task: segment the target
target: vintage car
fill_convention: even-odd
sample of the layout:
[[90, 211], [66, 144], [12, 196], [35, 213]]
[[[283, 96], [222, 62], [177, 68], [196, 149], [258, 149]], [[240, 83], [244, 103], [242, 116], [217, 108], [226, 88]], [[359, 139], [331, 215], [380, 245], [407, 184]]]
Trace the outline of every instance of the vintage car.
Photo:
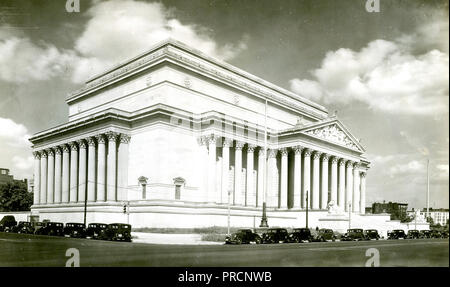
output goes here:
[[45, 224], [44, 222], [40, 222], [36, 221], [37, 222], [32, 222], [33, 232], [35, 235], [38, 231], [38, 230], [42, 228], [42, 226], [43, 228]]
[[430, 238], [442, 238], [442, 235], [440, 231], [436, 230], [431, 230], [430, 234]]
[[262, 241], [261, 237], [256, 233], [255, 233], [250, 229], [240, 229], [234, 233], [226, 237], [225, 242], [225, 244], [248, 244], [253, 243], [260, 244]]
[[311, 242], [313, 239], [310, 229], [306, 228], [295, 228], [289, 235], [289, 242], [294, 243]]
[[34, 233], [34, 229], [32, 223], [30, 222], [23, 221], [19, 221], [18, 225], [12, 228], [12, 232], [26, 234], [32, 234]]
[[393, 230], [387, 233], [388, 239], [406, 239], [406, 235], [404, 231], [405, 230], [397, 229], [395, 230]]
[[270, 228], [265, 232], [263, 233], [262, 238], [262, 243], [268, 244], [271, 243], [285, 243], [289, 242], [289, 238], [287, 230], [284, 228]]
[[14, 216], [8, 215], [6, 216], [4, 216], [0, 222], [0, 232], [12, 232], [12, 230], [17, 224], [17, 223]]
[[424, 239], [431, 238], [431, 231], [429, 230], [421, 230], [420, 233], [420, 238]]
[[419, 239], [420, 237], [420, 232], [417, 230], [409, 230], [407, 233], [407, 234], [406, 238], [409, 239]]
[[98, 238], [100, 235], [101, 231], [107, 228], [107, 224], [101, 223], [90, 223], [89, 225], [88, 223], [88, 228], [86, 230], [86, 237], [88, 237], [94, 239], [98, 239]]
[[131, 242], [131, 225], [127, 224], [115, 223], [111, 224], [109, 224], [105, 229], [101, 231], [99, 238], [99, 239], [104, 240], [120, 241], [124, 241]]
[[313, 241], [317, 242], [334, 241], [335, 241], [337, 237], [336, 236], [333, 231], [334, 230], [328, 229], [319, 229], [319, 231], [315, 235], [313, 239]]
[[348, 229], [346, 233], [342, 236], [341, 241], [360, 241], [365, 240], [363, 229], [359, 229], [353, 228], [355, 229]]
[[366, 240], [379, 240], [380, 238], [380, 236], [377, 230], [375, 229], [367, 229], [369, 230], [364, 230], [364, 236]]
[[80, 238], [85, 238], [86, 236], [85, 224], [81, 223], [66, 223], [64, 229], [63, 233], [65, 237]]
[[442, 234], [442, 238], [449, 238], [449, 231], [443, 231]]
[[34, 233], [37, 235], [41, 235], [58, 236], [64, 236], [64, 227], [63, 223], [55, 222], [45, 222], [43, 226], [38, 230]]

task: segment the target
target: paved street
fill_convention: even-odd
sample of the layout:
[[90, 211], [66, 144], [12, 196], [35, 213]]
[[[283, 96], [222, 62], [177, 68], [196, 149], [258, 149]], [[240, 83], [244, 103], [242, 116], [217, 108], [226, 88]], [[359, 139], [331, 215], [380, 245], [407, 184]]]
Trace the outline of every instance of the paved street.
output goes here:
[[29, 235], [5, 233], [0, 233], [0, 266], [65, 266], [67, 260], [66, 251], [69, 247], [79, 249], [81, 266], [251, 266], [364, 266], [369, 257], [366, 257], [366, 249], [375, 248], [379, 251], [380, 266], [449, 266], [449, 239], [410, 240], [347, 242], [336, 242], [293, 244], [253, 245], [228, 246], [224, 245], [197, 246], [191, 245], [158, 245], [138, 243], [112, 242]]

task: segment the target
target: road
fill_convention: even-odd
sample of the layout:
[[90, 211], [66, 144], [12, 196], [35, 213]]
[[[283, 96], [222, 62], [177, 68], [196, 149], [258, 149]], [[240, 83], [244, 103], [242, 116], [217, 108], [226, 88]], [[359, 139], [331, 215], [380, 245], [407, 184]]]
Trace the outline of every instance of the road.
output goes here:
[[449, 267], [449, 239], [394, 240], [351, 242], [336, 242], [289, 244], [257, 245], [163, 245], [136, 243], [97, 241], [92, 240], [5, 233], [0, 233], [0, 266], [65, 266], [67, 261], [66, 250], [70, 248], [76, 248], [80, 255], [80, 266], [169, 266], [188, 267], [203, 266], [226, 267], [251, 266], [258, 267], [291, 266], [346, 266], [363, 267], [372, 256], [366, 256], [366, 251], [370, 248], [375, 248], [379, 254], [379, 265], [383, 267], [394, 266], [438, 266]]

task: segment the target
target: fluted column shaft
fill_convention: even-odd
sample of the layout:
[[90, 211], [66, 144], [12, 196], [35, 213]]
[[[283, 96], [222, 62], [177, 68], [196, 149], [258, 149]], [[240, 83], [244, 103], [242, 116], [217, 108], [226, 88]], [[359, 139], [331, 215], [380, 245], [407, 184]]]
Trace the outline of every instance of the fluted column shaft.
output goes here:
[[346, 183], [346, 172], [345, 165], [346, 163], [344, 159], [340, 159], [338, 162], [339, 166], [339, 173], [338, 192], [338, 203], [339, 207], [343, 210], [346, 210], [346, 206], [347, 206], [345, 191]]
[[62, 166], [63, 166], [62, 171], [62, 202], [65, 203], [69, 202], [70, 179], [70, 173], [69, 175], [70, 167], [70, 149], [68, 145], [63, 145], [62, 147], [63, 151], [63, 155]]
[[55, 165], [54, 150], [50, 149], [47, 150], [48, 157], [47, 162], [48, 160], [47, 167], [48, 174], [47, 179], [47, 203], [51, 204], [54, 203], [54, 179], [55, 171], [54, 169]]
[[308, 205], [311, 206], [311, 198], [309, 195], [311, 194], [310, 181], [310, 174], [311, 170], [310, 166], [311, 162], [311, 150], [309, 149], [305, 149], [304, 154], [304, 159], [303, 157], [304, 162], [303, 167], [304, 165], [303, 172], [303, 183], [302, 204], [302, 208], [306, 208], [306, 198], [308, 194]]
[[337, 194], [338, 189], [337, 166], [337, 159], [336, 157], [332, 157], [331, 160], [331, 184], [330, 182], [331, 188], [331, 200], [335, 203], [333, 204], [338, 205], [338, 192]]
[[[103, 135], [96, 136], [97, 144], [97, 160], [95, 160], [95, 148], [96, 148], [94, 139], [92, 139], [92, 143], [89, 144], [89, 151], [93, 153], [92, 156], [92, 165], [89, 169], [93, 171], [92, 176], [92, 184], [93, 182], [92, 191], [93, 196], [91, 200], [101, 201], [105, 201], [106, 199], [107, 182], [106, 181], [106, 144], [107, 138]], [[95, 170], [97, 167], [97, 180], [96, 184], [97, 188], [95, 191]]]
[[323, 154], [325, 155], [322, 155], [322, 168], [321, 187], [321, 191], [320, 202], [321, 200], [320, 207], [322, 209], [326, 209], [329, 200], [328, 197], [328, 190], [329, 192], [328, 185], [328, 163], [329, 157], [327, 154]]
[[208, 179], [209, 175], [208, 168], [208, 145], [207, 138], [202, 136], [198, 138], [198, 142], [200, 147], [200, 152], [201, 156], [199, 160], [200, 164], [199, 164], [201, 171], [204, 176], [202, 178], [201, 185], [202, 192], [203, 190], [204, 201], [208, 201]]
[[353, 204], [352, 202], [353, 182], [353, 162], [349, 161], [347, 163], [347, 170], [346, 174], [347, 178], [346, 183], [346, 209], [344, 210], [349, 211], [349, 203]]
[[117, 170], [116, 166], [117, 162], [117, 143], [116, 145], [117, 138], [117, 134], [112, 132], [107, 133], [108, 140], [108, 144], [107, 167], [107, 188], [106, 186], [107, 194], [107, 201], [116, 201], [116, 179], [117, 181], [116, 174]]
[[279, 207], [282, 208], [287, 208], [288, 196], [288, 149], [284, 148], [280, 150], [281, 154], [281, 169], [280, 190], [280, 196]]
[[356, 163], [354, 164], [353, 175], [353, 190], [352, 203], [353, 201], [352, 208], [353, 208], [352, 211], [355, 212], [359, 212], [360, 206], [360, 188], [359, 167], [358, 163]]
[[[88, 201], [95, 201], [96, 197], [95, 196], [95, 164], [96, 166], [95, 157], [95, 139], [93, 138], [89, 138], [87, 139], [88, 145], [88, 196]], [[102, 186], [100, 190], [105, 190], [106, 188], [106, 184], [103, 184], [103, 188]], [[103, 202], [105, 199], [105, 193], [103, 192]], [[98, 197], [99, 197], [101, 193], [100, 191]], [[99, 198], [96, 199], [100, 200]], [[99, 157], [100, 159], [100, 154]]]
[[70, 143], [71, 152], [70, 157], [70, 193], [69, 198], [70, 196], [70, 202], [77, 202], [78, 182], [78, 147], [75, 142], [71, 142], [73, 143]]
[[264, 149], [265, 148], [261, 147], [258, 152], [258, 175], [257, 173], [258, 181], [257, 191], [256, 200], [257, 198], [256, 206], [261, 206], [264, 201], [264, 193], [265, 177], [264, 179], [265, 173], [266, 158], [265, 154]]
[[232, 142], [230, 139], [225, 138], [223, 143], [222, 156], [222, 182], [221, 199], [221, 203], [227, 203], [228, 201], [229, 181], [229, 167], [230, 155], [229, 153]]
[[246, 189], [247, 187], [245, 205], [251, 206], [255, 206], [256, 202], [256, 196], [254, 186], [253, 172], [254, 168], [254, 152], [255, 146], [249, 144], [247, 150], [247, 180]]
[[319, 209], [320, 207], [320, 200], [319, 202], [320, 196], [320, 157], [321, 153], [319, 152], [314, 152], [313, 157], [313, 164], [312, 185], [312, 195], [311, 197], [312, 209]]
[[363, 214], [365, 214], [365, 209], [366, 205], [365, 201], [366, 195], [365, 197], [366, 189], [366, 172], [361, 172], [360, 177], [360, 185], [361, 183], [360, 190], [360, 212]]
[[217, 138], [213, 135], [209, 137], [208, 138], [208, 189], [207, 194], [208, 202], [215, 202], [216, 200], [216, 144]]
[[244, 143], [242, 142], [238, 142], [237, 140], [235, 148], [235, 171], [234, 192], [234, 204], [236, 204], [240, 205], [244, 204], [244, 200], [242, 192], [241, 176], [242, 172], [242, 149], [244, 145]]
[[129, 144], [131, 137], [125, 134], [121, 134], [120, 137], [118, 149], [118, 166], [117, 175], [118, 177], [117, 182], [118, 196], [117, 200], [122, 201], [127, 199], [128, 177], [128, 160]]
[[41, 155], [41, 159], [40, 163], [41, 165], [40, 172], [41, 170], [40, 187], [40, 204], [46, 204], [47, 194], [47, 156], [46, 152], [42, 152]]
[[279, 190], [277, 182], [278, 181], [277, 160], [277, 156], [278, 150], [274, 149], [269, 149], [268, 152], [268, 189], [266, 202], [268, 207], [278, 207], [278, 200], [279, 196], [278, 192]]
[[40, 152], [35, 151], [37, 152], [33, 152], [34, 158], [34, 175], [33, 182], [34, 186], [33, 195], [33, 204], [37, 205], [38, 204], [40, 203], [40, 180], [41, 176], [40, 173], [41, 162], [40, 164], [41, 156]]
[[62, 197], [62, 164], [61, 149], [57, 146], [55, 149], [55, 181], [54, 186], [55, 184], [54, 191], [54, 202], [57, 203], [61, 203]]
[[79, 180], [78, 189], [78, 202], [84, 202], [86, 197], [86, 193], [87, 185], [86, 181], [87, 171], [87, 145], [85, 141], [81, 139], [78, 143], [79, 147], [79, 167], [78, 182]]
[[294, 147], [294, 185], [293, 204], [293, 208], [299, 208], [301, 205], [301, 157], [302, 147], [298, 146]]

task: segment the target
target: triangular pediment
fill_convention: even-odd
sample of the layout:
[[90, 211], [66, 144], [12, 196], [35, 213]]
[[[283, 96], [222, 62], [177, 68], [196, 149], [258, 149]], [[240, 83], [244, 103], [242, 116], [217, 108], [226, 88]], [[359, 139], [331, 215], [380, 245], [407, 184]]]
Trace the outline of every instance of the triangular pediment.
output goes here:
[[353, 136], [345, 126], [336, 118], [332, 118], [318, 123], [314, 123], [310, 125], [306, 126], [301, 129], [301, 132], [314, 137], [352, 149], [361, 152], [365, 152], [365, 150], [362, 146], [357, 138]]

